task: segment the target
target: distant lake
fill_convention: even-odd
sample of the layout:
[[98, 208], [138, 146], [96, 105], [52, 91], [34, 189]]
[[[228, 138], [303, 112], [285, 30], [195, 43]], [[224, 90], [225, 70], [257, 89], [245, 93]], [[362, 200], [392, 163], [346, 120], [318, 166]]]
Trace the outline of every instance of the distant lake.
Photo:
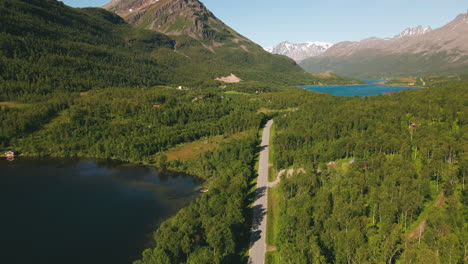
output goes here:
[[369, 84], [349, 85], [338, 85], [316, 86], [301, 86], [298, 88], [304, 88], [308, 90], [317, 92], [328, 93], [337, 96], [370, 96], [388, 93], [389, 92], [396, 92], [404, 90], [415, 89], [420, 89], [419, 87], [409, 86], [388, 86], [377, 84], [376, 83], [384, 81], [385, 80], [365, 80]]
[[29, 264], [37, 263], [58, 264], [90, 264], [97, 263], [127, 264], [139, 258], [143, 250], [148, 247], [153, 232], [162, 221], [176, 214], [178, 210], [188, 205], [197, 195], [196, 189], [201, 185], [197, 178], [185, 174], [170, 172], [162, 172], [154, 168], [104, 161], [61, 159], [21, 159], [10, 162], [0, 159], [0, 256], [2, 263]]

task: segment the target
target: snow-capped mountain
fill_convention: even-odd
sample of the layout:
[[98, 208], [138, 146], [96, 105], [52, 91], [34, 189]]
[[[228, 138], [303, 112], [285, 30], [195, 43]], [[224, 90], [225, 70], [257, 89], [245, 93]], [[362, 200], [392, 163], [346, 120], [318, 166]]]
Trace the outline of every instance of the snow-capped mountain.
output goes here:
[[307, 58], [318, 56], [324, 52], [333, 45], [332, 43], [322, 42], [310, 42], [302, 43], [298, 44], [285, 41], [272, 48], [265, 48], [265, 50], [274, 54], [278, 54], [285, 55], [295, 60], [295, 61], [299, 62]]
[[299, 63], [303, 68], [312, 73], [331, 72], [341, 75], [360, 78], [378, 78], [382, 76], [443, 74], [460, 72], [465, 73], [468, 66], [468, 13], [464, 13], [457, 16], [454, 20], [439, 28], [433, 29], [421, 26], [406, 29], [399, 34], [392, 38], [370, 38], [359, 41], [343, 41], [335, 44], [320, 56], [307, 59]]
[[432, 29], [430, 26], [417, 26], [419, 27], [411, 28], [407, 28], [398, 35], [395, 37], [400, 38], [401, 38], [409, 36], [416, 36], [423, 35], [433, 30]]

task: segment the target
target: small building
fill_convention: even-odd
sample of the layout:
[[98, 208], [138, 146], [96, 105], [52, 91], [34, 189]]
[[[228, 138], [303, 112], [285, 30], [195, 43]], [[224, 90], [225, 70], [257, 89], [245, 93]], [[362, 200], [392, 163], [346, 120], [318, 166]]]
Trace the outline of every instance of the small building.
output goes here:
[[409, 126], [410, 129], [414, 129], [418, 127], [419, 126], [421, 125], [416, 123], [411, 123]]
[[19, 155], [19, 152], [16, 150], [13, 150], [6, 152], [5, 155], [7, 158], [13, 158]]

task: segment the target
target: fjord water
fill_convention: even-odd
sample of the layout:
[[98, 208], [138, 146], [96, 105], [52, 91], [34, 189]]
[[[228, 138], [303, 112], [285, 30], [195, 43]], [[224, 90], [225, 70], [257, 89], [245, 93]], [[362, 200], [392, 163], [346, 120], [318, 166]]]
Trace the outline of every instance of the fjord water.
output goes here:
[[159, 171], [155, 168], [131, 165], [125, 165], [107, 161], [45, 159], [19, 159], [12, 162], [0, 159], [0, 206], [1, 210], [0, 221], [0, 242], [2, 263], [45, 263], [50, 264], [77, 263], [130, 263], [138, 258], [151, 240], [151, 233], [161, 221], [173, 215], [197, 196], [195, 190], [201, 184], [196, 178], [185, 174]]
[[387, 86], [376, 83], [383, 81], [381, 80], [365, 80], [369, 84], [349, 85], [337, 85], [315, 86], [299, 86], [302, 88], [312, 91], [318, 92], [327, 93], [337, 96], [370, 96], [388, 93], [391, 92], [396, 92], [404, 90], [413, 89], [420, 89], [419, 87], [409, 86]]

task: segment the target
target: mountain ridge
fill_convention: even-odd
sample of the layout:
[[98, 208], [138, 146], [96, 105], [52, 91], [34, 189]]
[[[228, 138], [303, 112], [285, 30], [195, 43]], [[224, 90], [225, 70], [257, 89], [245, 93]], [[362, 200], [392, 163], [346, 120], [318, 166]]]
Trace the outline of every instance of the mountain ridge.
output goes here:
[[[458, 15], [454, 20], [439, 28], [435, 29], [420, 26], [413, 29], [409, 28], [391, 39], [371, 38], [360, 41], [346, 41], [335, 44], [319, 56], [302, 61], [301, 66], [309, 72], [332, 72], [353, 77], [376, 77], [388, 74], [402, 74], [405, 70], [408, 74], [445, 73], [463, 71], [464, 67], [468, 67], [468, 13]], [[385, 70], [383, 63], [389, 63], [396, 67]], [[427, 63], [431, 60], [433, 67]]]
[[[67, 93], [81, 92], [110, 87], [121, 87], [130, 88], [159, 86], [164, 85], [176, 87], [181, 86], [193, 88], [217, 88], [226, 86], [216, 78], [233, 74], [243, 81], [235, 84], [227, 84], [227, 90], [232, 87], [246, 91], [273, 89], [306, 83], [311, 84], [326, 81], [305, 72], [292, 59], [267, 53], [258, 45], [246, 39], [242, 40], [240, 34], [230, 32], [227, 27], [219, 31], [217, 37], [226, 36], [219, 41], [184, 35], [169, 35], [143, 27], [129, 24], [118, 15], [101, 8], [73, 8], [54, 0], [0, 0], [0, 79], [0, 101], [19, 100], [24, 97], [45, 96], [58, 92]], [[154, 5], [151, 1], [121, 2], [125, 3], [142, 3], [144, 9]], [[170, 3], [165, 0], [160, 0], [156, 4]], [[186, 10], [193, 10], [185, 5]]]
[[[215, 16], [202, 2], [195, 0], [113, 0], [104, 6], [104, 8], [120, 16], [127, 22], [137, 28], [154, 31], [169, 36], [174, 42], [174, 52], [179, 55], [174, 66], [185, 72], [198, 72], [213, 81], [222, 76], [233, 74], [239, 77], [244, 83], [255, 79], [265, 83], [276, 80], [282, 83], [292, 83], [295, 78], [300, 83], [317, 83], [317, 77], [307, 73], [290, 58], [269, 53], [257, 44], [237, 32]], [[166, 60], [168, 55], [166, 51], [153, 52], [153, 56]]]
[[285, 41], [273, 47], [269, 48], [265, 48], [265, 50], [271, 53], [276, 54], [284, 55], [289, 57], [297, 62], [299, 62], [307, 58], [312, 57], [318, 56], [323, 53], [334, 44], [330, 43], [317, 41], [310, 41], [302, 43], [292, 43], [288, 41]]
[[419, 25], [419, 26], [412, 28], [409, 27], [407, 28], [398, 35], [394, 37], [396, 38], [401, 38], [409, 36], [412, 36], [423, 35], [433, 30], [430, 26], [423, 26]]
[[120, 16], [130, 24], [143, 28], [159, 32], [174, 37], [185, 35], [200, 41], [206, 41], [221, 42], [230, 39], [238, 38], [238, 42], [244, 41], [249, 42], [251, 41], [242, 36], [232, 29], [219, 19], [201, 2], [197, 0], [132, 0], [128, 1], [122, 0], [113, 0], [102, 7]]

